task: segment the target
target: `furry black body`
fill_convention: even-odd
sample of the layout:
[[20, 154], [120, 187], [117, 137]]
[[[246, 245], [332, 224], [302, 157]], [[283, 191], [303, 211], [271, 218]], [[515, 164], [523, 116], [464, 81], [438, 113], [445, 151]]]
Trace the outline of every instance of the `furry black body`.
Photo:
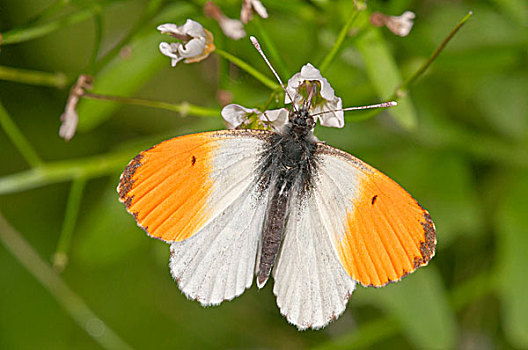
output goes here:
[[303, 108], [299, 110], [290, 112], [289, 121], [280, 132], [273, 133], [269, 140], [268, 149], [264, 149], [263, 161], [259, 169], [259, 185], [262, 190], [271, 190], [271, 198], [268, 205], [267, 216], [264, 222], [257, 273], [257, 286], [262, 287], [268, 279], [280, 248], [284, 231], [288, 218], [290, 204], [291, 200], [300, 200], [312, 187], [312, 178], [317, 167], [315, 153], [317, 146], [313, 131], [315, 124], [314, 118], [309, 115], [308, 110]]

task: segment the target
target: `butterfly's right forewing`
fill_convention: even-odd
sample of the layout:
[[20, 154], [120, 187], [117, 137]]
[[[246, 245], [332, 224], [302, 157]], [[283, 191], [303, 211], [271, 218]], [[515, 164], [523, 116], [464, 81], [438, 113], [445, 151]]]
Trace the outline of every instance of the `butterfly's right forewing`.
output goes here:
[[365, 286], [379, 287], [398, 280], [422, 266], [427, 264], [434, 255], [436, 243], [435, 227], [428, 212], [420, 206], [414, 198], [394, 181], [374, 168], [347, 153], [321, 143], [318, 148], [318, 156], [320, 160], [316, 194], [323, 209], [323, 215], [332, 216], [330, 231], [336, 252], [343, 267], [352, 278]]

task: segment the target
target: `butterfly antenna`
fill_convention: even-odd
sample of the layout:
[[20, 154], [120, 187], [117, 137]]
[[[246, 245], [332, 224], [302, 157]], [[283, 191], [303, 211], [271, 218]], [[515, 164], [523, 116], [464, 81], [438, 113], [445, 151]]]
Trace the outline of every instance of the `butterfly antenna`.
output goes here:
[[322, 114], [340, 111], [345, 111], [362, 110], [366, 109], [383, 108], [397, 106], [397, 102], [395, 101], [387, 101], [389, 102], [384, 102], [382, 103], [364, 106], [351, 107], [335, 110], [325, 111], [314, 114], [311, 115], [313, 116], [322, 115]]
[[268, 66], [271, 70], [280, 84], [285, 93], [289, 98], [292, 102], [292, 106], [294, 101], [288, 92], [282, 81], [277, 73], [262, 50], [258, 41], [254, 36], [250, 36], [250, 39], [253, 45], [263, 58]]

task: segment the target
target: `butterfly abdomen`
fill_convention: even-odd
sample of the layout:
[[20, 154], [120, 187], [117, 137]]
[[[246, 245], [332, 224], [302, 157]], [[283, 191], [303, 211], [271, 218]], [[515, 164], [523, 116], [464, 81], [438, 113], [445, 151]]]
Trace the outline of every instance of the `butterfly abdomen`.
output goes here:
[[283, 135], [275, 134], [270, 137], [268, 150], [264, 152], [264, 156], [260, 170], [260, 186], [262, 190], [270, 190], [272, 194], [268, 207], [267, 215], [263, 226], [260, 256], [257, 273], [257, 284], [259, 288], [263, 287], [268, 279], [282, 242], [283, 234], [288, 218], [289, 206], [300, 204], [299, 200], [311, 186], [311, 178], [315, 169], [314, 152], [316, 148], [315, 143], [304, 138], [300, 139], [290, 134]]

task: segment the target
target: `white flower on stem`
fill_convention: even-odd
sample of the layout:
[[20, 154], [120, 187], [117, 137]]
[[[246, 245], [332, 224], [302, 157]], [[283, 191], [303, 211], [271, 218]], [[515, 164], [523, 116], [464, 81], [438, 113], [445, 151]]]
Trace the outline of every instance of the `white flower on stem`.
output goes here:
[[279, 128], [286, 124], [288, 120], [288, 110], [284, 108], [273, 110], [269, 110], [262, 112], [260, 110], [247, 108], [236, 104], [229, 104], [222, 109], [221, 115], [228, 125], [228, 129], [233, 129], [241, 127], [267, 128], [268, 129], [275, 128]]
[[244, 0], [242, 4], [240, 20], [246, 25], [253, 17], [253, 11], [255, 11], [260, 17], [264, 18], [268, 18], [268, 14], [266, 9], [263, 5], [260, 0]]
[[336, 96], [333, 89], [328, 82], [315, 67], [309, 63], [303, 66], [300, 73], [296, 73], [293, 77], [289, 79], [286, 89], [287, 93], [284, 100], [286, 104], [291, 103], [293, 98], [296, 108], [300, 109], [304, 104], [309, 103], [310, 113], [313, 114], [323, 113], [316, 116], [322, 126], [343, 128], [344, 124], [344, 114], [342, 110], [342, 99]]
[[235, 40], [238, 40], [246, 36], [246, 33], [242, 22], [238, 20], [232, 19], [224, 15], [222, 11], [211, 1], [208, 1], [204, 6], [204, 12], [207, 16], [212, 18], [216, 20], [219, 24], [221, 28], [225, 35]]
[[188, 18], [186, 23], [181, 26], [169, 23], [158, 26], [157, 28], [163, 34], [167, 34], [182, 41], [170, 43], [164, 42], [160, 43], [159, 48], [162, 53], [171, 58], [171, 65], [174, 67], [180, 60], [185, 60], [185, 63], [191, 63], [200, 61], [206, 58], [215, 48], [213, 41], [213, 35], [199, 23]]
[[410, 11], [405, 11], [402, 15], [398, 16], [390, 16], [383, 14], [379, 12], [374, 12], [370, 17], [370, 22], [374, 25], [380, 27], [385, 26], [393, 33], [399, 36], [403, 37], [407, 36], [410, 32], [413, 26], [413, 21], [415, 17], [414, 13]]
[[61, 115], [60, 119], [62, 123], [59, 130], [59, 136], [65, 139], [65, 141], [69, 141], [75, 134], [78, 123], [79, 118], [77, 113], [76, 108], [80, 98], [84, 94], [84, 90], [87, 89], [88, 90], [92, 88], [93, 77], [88, 75], [80, 75], [77, 81], [70, 90], [64, 113]]

